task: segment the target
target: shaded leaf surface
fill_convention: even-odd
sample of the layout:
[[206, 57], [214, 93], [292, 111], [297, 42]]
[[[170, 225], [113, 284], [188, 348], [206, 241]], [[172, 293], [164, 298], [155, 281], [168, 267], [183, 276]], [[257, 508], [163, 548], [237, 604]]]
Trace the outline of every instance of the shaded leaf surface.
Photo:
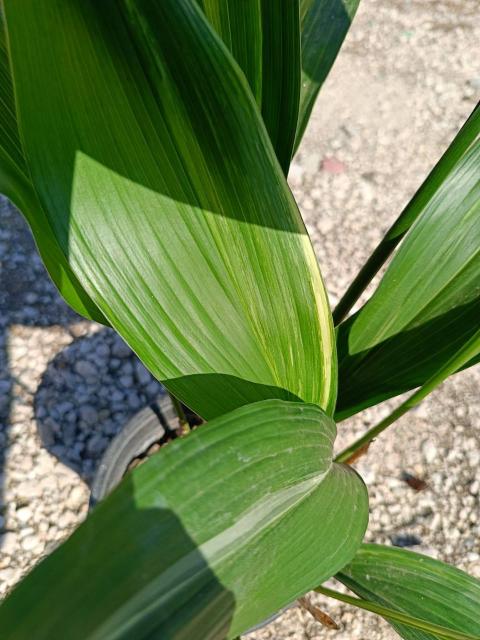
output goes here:
[[198, 429], [184, 439], [173, 442], [132, 473], [93, 513], [69, 540], [38, 566], [0, 607], [1, 636], [13, 640], [51, 640], [61, 627], [64, 640], [139, 640], [144, 638], [217, 640], [233, 638], [338, 571], [353, 556], [363, 537], [368, 517], [367, 491], [358, 475], [347, 466], [332, 464], [332, 449], [336, 425], [317, 406], [271, 400], [241, 408]]
[[287, 174], [292, 154], [298, 117], [300, 86], [300, 43], [299, 0], [249, 0], [241, 2], [237, 0], [197, 0], [207, 18], [220, 36], [244, 72], [262, 115], [266, 127], [282, 168]]

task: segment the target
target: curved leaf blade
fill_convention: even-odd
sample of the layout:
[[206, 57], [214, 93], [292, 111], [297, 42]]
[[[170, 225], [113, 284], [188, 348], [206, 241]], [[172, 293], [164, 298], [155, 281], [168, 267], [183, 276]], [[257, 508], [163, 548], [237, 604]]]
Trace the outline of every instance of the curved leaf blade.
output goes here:
[[219, 640], [233, 638], [334, 573], [352, 558], [363, 537], [368, 517], [366, 489], [358, 475], [347, 466], [332, 464], [332, 448], [336, 425], [317, 406], [271, 400], [241, 408], [207, 424], [185, 438], [173, 442], [128, 476], [106, 501], [99, 505], [73, 536], [42, 563], [18, 586], [0, 608], [0, 626], [5, 637], [11, 640], [35, 636], [36, 640], [50, 640], [60, 627], [68, 640], [126, 640], [147, 638]]
[[294, 149], [298, 148], [304, 133], [318, 94], [335, 60], [357, 10], [360, 0], [301, 0], [300, 6], [301, 24], [301, 84], [299, 114]]
[[480, 104], [478, 104], [439, 161], [434, 167], [428, 176], [370, 256], [342, 297], [334, 311], [333, 316], [335, 325], [339, 324], [348, 314], [354, 305], [373, 278], [392, 253], [396, 247], [443, 183], [455, 168], [455, 166], [477, 138], [480, 130]]
[[[432, 191], [431, 196], [400, 246], [375, 293], [360, 311], [339, 326], [337, 338], [339, 357], [340, 393], [337, 406], [337, 418], [341, 419], [366, 407], [425, 383], [466, 344], [479, 328], [480, 300], [478, 285], [480, 277], [480, 163], [480, 117], [477, 121], [477, 139], [463, 152], [439, 187]], [[478, 359], [478, 355], [469, 362], [473, 365]]]
[[220, 36], [245, 74], [257, 103], [261, 110], [263, 119], [279, 161], [285, 174], [287, 174], [292, 155], [298, 117], [300, 89], [300, 43], [299, 0], [290, 0], [286, 3], [282, 0], [250, 0], [240, 3], [236, 0], [198, 0], [207, 18]]
[[[358, 595], [395, 610], [450, 629], [454, 631], [480, 637], [480, 581], [452, 566], [426, 556], [401, 549], [372, 544], [364, 544], [360, 548], [351, 563], [338, 574], [337, 578]], [[418, 630], [397, 622], [390, 622], [404, 640], [437, 640], [443, 636]]]
[[263, 36], [262, 11], [261, 0], [247, 0], [241, 4], [233, 0], [196, 0], [210, 23], [225, 44], [244, 73], [257, 104], [261, 107], [262, 99], [262, 44]]
[[262, 116], [285, 175], [287, 175], [293, 153], [300, 105], [301, 75], [301, 49], [299, 13], [299, 0], [293, 0], [286, 3], [281, 0], [262, 0], [262, 14], [263, 36], [262, 56], [263, 60], [262, 71], [262, 102], [261, 106]]
[[208, 419], [242, 404], [269, 397], [296, 398], [316, 403], [332, 413], [336, 394], [336, 358], [331, 315], [315, 255], [245, 79], [193, 1], [75, 3], [70, 0], [58, 0], [43, 6], [29, 0], [21, 4], [7, 1], [5, 7], [21, 131], [34, 182], [56, 240], [68, 257], [69, 265], [96, 304], [154, 374], [187, 405]]
[[16, 117], [15, 102], [9, 64], [7, 43], [2, 14], [0, 9], [0, 192], [10, 198], [23, 213], [34, 231], [37, 247], [55, 285], [68, 304], [78, 313], [90, 319], [106, 324], [106, 320], [88, 296], [70, 269], [66, 260], [54, 238], [42, 232], [43, 228], [48, 227], [48, 222], [34, 191], [28, 172], [19, 135]]

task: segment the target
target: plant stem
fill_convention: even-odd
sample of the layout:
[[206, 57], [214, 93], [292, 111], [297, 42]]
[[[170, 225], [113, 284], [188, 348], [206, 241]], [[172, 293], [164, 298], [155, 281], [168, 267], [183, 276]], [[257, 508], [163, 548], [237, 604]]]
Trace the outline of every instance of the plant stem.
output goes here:
[[340, 593], [325, 587], [318, 587], [314, 590], [321, 594], [371, 612], [393, 621], [439, 636], [447, 640], [480, 640], [480, 636], [473, 636], [426, 621], [380, 605], [366, 600]]
[[390, 414], [367, 432], [338, 455], [335, 459], [336, 462], [347, 462], [360, 449], [368, 444], [377, 436], [389, 426], [403, 415], [410, 409], [418, 404], [449, 376], [457, 371], [480, 352], [480, 328], [456, 353], [453, 357], [448, 360], [442, 367], [413, 394]]
[[190, 427], [180, 402], [174, 395], [169, 392], [169, 395], [176, 413], [177, 413], [182, 434], [190, 432]]
[[347, 315], [368, 285], [401, 240], [424, 209], [426, 205], [440, 187], [454, 166], [477, 137], [480, 118], [480, 106], [477, 105], [470, 116], [444, 154], [386, 234], [357, 275], [339, 302], [333, 313], [334, 324], [338, 325]]

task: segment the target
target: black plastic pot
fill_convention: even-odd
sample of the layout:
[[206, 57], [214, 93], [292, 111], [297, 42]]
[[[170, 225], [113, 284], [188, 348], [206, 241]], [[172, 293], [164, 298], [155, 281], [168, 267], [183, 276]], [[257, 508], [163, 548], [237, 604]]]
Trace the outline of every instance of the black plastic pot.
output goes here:
[[150, 447], [154, 444], [161, 441], [178, 430], [179, 424], [178, 418], [170, 398], [167, 393], [163, 393], [149, 406], [144, 408], [130, 419], [120, 433], [115, 436], [104, 453], [96, 472], [91, 488], [90, 503], [90, 508], [100, 501], [113, 490], [126, 473], [132, 460], [144, 456]]
[[[93, 481], [91, 490], [90, 503], [91, 508], [109, 494], [122, 479], [134, 459], [144, 457], [149, 448], [156, 443], [161, 443], [176, 433], [179, 427], [178, 417], [168, 394], [164, 393], [158, 397], [154, 403], [138, 412], [113, 439], [104, 454], [101, 460]], [[276, 619], [285, 611], [295, 605], [289, 605], [269, 618], [246, 632], [247, 633], [260, 629]]]

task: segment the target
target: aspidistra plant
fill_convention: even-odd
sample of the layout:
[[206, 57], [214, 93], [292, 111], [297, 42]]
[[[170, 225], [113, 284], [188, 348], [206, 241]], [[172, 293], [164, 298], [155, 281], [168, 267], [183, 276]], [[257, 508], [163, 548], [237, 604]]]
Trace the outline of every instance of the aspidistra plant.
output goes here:
[[[161, 451], [127, 477], [72, 536], [24, 579], [0, 607], [1, 638], [95, 640], [156, 638], [214, 640], [232, 639], [313, 588], [386, 616], [403, 638], [472, 638], [479, 635], [480, 582], [453, 568], [410, 553], [362, 543], [369, 515], [366, 485], [348, 464], [374, 437], [449, 375], [476, 362], [480, 352], [480, 298], [479, 111], [478, 107], [348, 291], [333, 316], [309, 238], [286, 180], [290, 161], [304, 131], [317, 94], [339, 50], [359, 2], [349, 0], [3, 0], [0, 56], [0, 188], [26, 216], [48, 271], [66, 301], [83, 316], [114, 327], [167, 389], [208, 423]], [[416, 391], [393, 414], [334, 459], [335, 421], [414, 387]], [[402, 239], [375, 294], [355, 315], [346, 318], [363, 289]], [[334, 574], [360, 597], [354, 598], [326, 590], [321, 584]], [[457, 592], [445, 617], [444, 600], [453, 589]]]

